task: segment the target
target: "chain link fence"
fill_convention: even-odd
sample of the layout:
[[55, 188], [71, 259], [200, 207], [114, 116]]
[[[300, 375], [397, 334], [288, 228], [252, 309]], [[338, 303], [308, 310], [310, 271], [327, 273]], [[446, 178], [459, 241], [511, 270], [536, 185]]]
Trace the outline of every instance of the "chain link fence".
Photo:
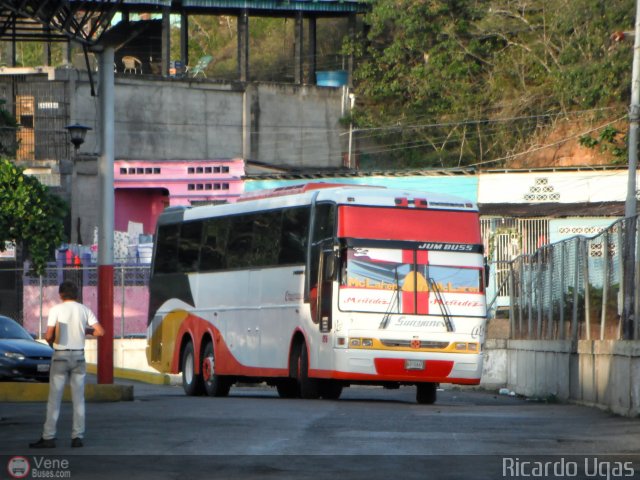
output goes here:
[[[98, 308], [97, 267], [93, 265], [62, 266], [51, 264], [42, 276], [33, 276], [20, 269], [0, 269], [0, 283], [4, 288], [0, 290], [0, 314], [14, 318], [30, 332], [41, 338], [46, 330], [48, 310], [59, 301], [58, 286], [62, 281], [69, 280], [79, 285], [80, 300], [97, 314]], [[148, 290], [150, 267], [144, 264], [128, 265], [114, 265], [114, 338], [145, 337], [148, 314]]]
[[[636, 282], [633, 292], [634, 312], [638, 312], [640, 296], [637, 279], [640, 272], [638, 230], [638, 217], [628, 221], [619, 220], [594, 237], [577, 236], [557, 243], [543, 246], [530, 255], [522, 255], [507, 263], [509, 274], [505, 282], [508, 286], [509, 298], [510, 337], [514, 339], [579, 340], [593, 340], [622, 339], [624, 335], [622, 316], [624, 299], [624, 285], [623, 276], [625, 263], [624, 248], [627, 233], [633, 235], [634, 267]], [[631, 327], [630, 336], [635, 339], [640, 338], [637, 319]]]

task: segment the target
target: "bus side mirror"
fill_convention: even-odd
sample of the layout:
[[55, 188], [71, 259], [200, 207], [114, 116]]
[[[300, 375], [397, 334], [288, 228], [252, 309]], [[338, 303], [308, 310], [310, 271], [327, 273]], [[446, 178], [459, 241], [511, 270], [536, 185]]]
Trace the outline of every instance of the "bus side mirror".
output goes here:
[[485, 257], [484, 270], [485, 279], [484, 277], [485, 283], [485, 287], [488, 286], [490, 279], [490, 266], [488, 262]]
[[333, 251], [329, 250], [325, 250], [323, 253], [323, 279], [326, 281], [330, 281], [334, 280], [338, 267], [337, 269], [338, 258]]

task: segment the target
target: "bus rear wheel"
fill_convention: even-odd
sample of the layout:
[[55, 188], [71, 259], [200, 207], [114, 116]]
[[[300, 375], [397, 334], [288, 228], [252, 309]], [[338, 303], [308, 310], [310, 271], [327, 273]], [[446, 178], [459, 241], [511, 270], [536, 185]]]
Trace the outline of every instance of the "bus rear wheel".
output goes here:
[[185, 346], [182, 356], [182, 382], [185, 393], [190, 396], [195, 396], [202, 395], [204, 389], [202, 377], [201, 375], [195, 373], [196, 366], [193, 343], [189, 342]]
[[298, 384], [295, 379], [287, 378], [279, 380], [276, 386], [277, 391], [280, 398], [296, 398], [300, 397], [300, 393]]
[[207, 395], [215, 397], [224, 397], [228, 395], [231, 387], [231, 383], [230, 379], [224, 376], [217, 375], [215, 372], [215, 360], [214, 351], [212, 343], [207, 343], [204, 348], [202, 359], [202, 368], [201, 368], [205, 392], [206, 390]]
[[419, 383], [415, 386], [417, 387], [416, 397], [417, 403], [422, 404], [431, 404], [435, 403], [437, 395], [437, 383]]

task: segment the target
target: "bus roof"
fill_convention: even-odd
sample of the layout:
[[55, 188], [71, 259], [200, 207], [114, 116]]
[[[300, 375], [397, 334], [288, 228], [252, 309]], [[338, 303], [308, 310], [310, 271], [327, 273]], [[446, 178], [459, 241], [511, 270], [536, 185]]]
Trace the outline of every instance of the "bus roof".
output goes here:
[[174, 223], [180, 215], [187, 220], [260, 211], [301, 205], [309, 205], [315, 195], [318, 202], [332, 201], [340, 205], [352, 205], [446, 210], [477, 211], [478, 209], [475, 203], [457, 196], [431, 192], [391, 189], [384, 187], [351, 184], [347, 185], [323, 183], [310, 183], [291, 187], [286, 187], [247, 194], [241, 202], [216, 205], [207, 205], [188, 208], [182, 211], [173, 210], [163, 212], [158, 223]]

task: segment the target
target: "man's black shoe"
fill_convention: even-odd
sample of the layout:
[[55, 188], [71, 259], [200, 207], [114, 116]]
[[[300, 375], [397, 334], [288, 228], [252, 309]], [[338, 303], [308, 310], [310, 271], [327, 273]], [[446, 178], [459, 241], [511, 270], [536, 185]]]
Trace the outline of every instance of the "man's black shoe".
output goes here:
[[71, 447], [77, 448], [82, 447], [83, 447], [83, 442], [81, 438], [73, 438], [71, 442]]
[[30, 443], [29, 446], [31, 448], [54, 448], [56, 447], [54, 439], [45, 439], [41, 438], [36, 442]]

